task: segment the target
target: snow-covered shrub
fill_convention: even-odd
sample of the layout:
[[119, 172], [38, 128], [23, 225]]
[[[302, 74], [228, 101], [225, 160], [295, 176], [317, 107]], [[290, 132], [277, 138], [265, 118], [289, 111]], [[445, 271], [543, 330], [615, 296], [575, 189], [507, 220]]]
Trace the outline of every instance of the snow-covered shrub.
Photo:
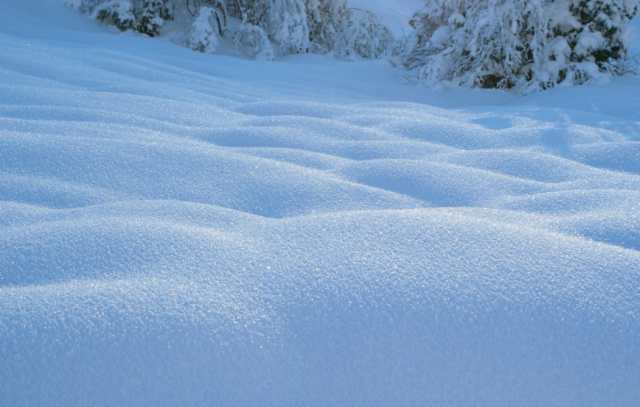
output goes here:
[[145, 33], [151, 36], [157, 36], [161, 27], [163, 26], [165, 20], [169, 20], [173, 19], [173, 3], [169, 0], [143, 0], [141, 3], [140, 10], [137, 14], [137, 30], [140, 32]]
[[[614, 60], [624, 59], [629, 49], [635, 40], [635, 28], [629, 24], [632, 18], [637, 14], [640, 4], [639, 0], [570, 0], [567, 7], [560, 3], [556, 4], [551, 13], [551, 27], [556, 35], [564, 37], [573, 51], [571, 58], [577, 62], [592, 61], [602, 65]], [[565, 11], [568, 7], [570, 14]]]
[[275, 52], [271, 44], [267, 35], [261, 27], [251, 24], [243, 23], [234, 36], [234, 42], [237, 49], [244, 54], [257, 60], [270, 61], [274, 60], [276, 57]]
[[307, 52], [309, 45], [309, 31], [305, 6], [301, 0], [272, 0], [271, 8], [266, 31], [273, 44], [277, 47], [281, 54], [286, 55]]
[[[213, 53], [217, 50], [222, 33], [230, 33], [238, 50], [249, 56], [264, 60], [271, 60], [284, 55], [310, 52], [327, 54], [334, 51], [337, 57], [347, 59], [378, 58], [385, 54], [395, 39], [390, 30], [381, 24], [378, 17], [367, 11], [349, 9], [347, 0], [63, 0], [68, 4], [87, 14], [108, 24], [112, 24], [123, 30], [133, 30], [153, 36], [158, 35], [167, 20], [174, 20], [172, 35], [185, 45], [200, 52]], [[227, 29], [227, 16], [239, 20], [240, 24], [234, 23], [234, 32]], [[184, 31], [176, 35], [176, 27]]]
[[218, 36], [222, 36], [224, 27], [226, 24], [226, 14], [222, 3], [218, 3], [216, 8], [207, 6], [200, 7], [197, 15], [192, 25], [188, 41], [188, 45], [193, 49], [205, 53], [214, 53], [218, 47]]
[[333, 50], [338, 37], [353, 16], [353, 12], [348, 6], [347, 0], [305, 0], [305, 2], [309, 32], [311, 52], [325, 54]]
[[447, 25], [449, 17], [467, 8], [466, 4], [474, 0], [427, 1], [424, 8], [414, 14], [409, 23], [415, 30], [406, 41], [404, 53], [405, 61], [408, 66], [414, 67], [423, 65], [427, 56], [433, 53], [434, 49], [430, 45], [429, 41], [434, 33], [439, 28]]
[[[230, 6], [230, 12], [233, 16], [242, 20], [243, 26], [252, 25], [259, 27], [267, 36], [274, 50], [280, 55], [284, 55], [307, 52], [309, 45], [309, 31], [305, 6], [302, 0], [232, 0]], [[258, 31], [253, 31], [252, 35], [257, 35]]]
[[407, 60], [410, 66], [419, 68], [420, 79], [428, 85], [437, 84], [494, 87], [512, 87], [520, 84], [526, 75], [522, 68], [536, 69], [540, 67], [548, 29], [548, 23], [544, 8], [545, 0], [460, 0], [454, 1], [428, 0], [425, 9], [414, 17], [412, 23], [417, 30], [415, 45]]
[[516, 88], [524, 93], [565, 85], [604, 81], [612, 74], [622, 73], [620, 68], [635, 37], [634, 29], [629, 23], [638, 10], [639, 0], [426, 0], [426, 7], [415, 15], [411, 22], [416, 31], [410, 42], [410, 49], [405, 55], [406, 64], [416, 70], [420, 79], [428, 85], [440, 84], [446, 86], [479, 86], [491, 88]]
[[81, 10], [90, 15], [90, 17], [107, 23], [111, 23], [123, 31], [137, 27], [136, 15], [133, 2], [130, 0], [83, 0]]
[[[355, 14], [348, 6], [347, 0], [234, 0], [229, 4], [229, 12], [237, 18], [241, 18], [243, 22], [242, 29], [236, 36], [236, 44], [239, 49], [250, 50], [248, 55], [275, 55], [279, 56], [305, 52], [328, 53], [334, 50], [336, 56], [347, 59], [378, 58], [384, 54], [395, 40], [390, 30], [381, 23], [378, 17], [367, 11], [359, 10]], [[262, 54], [258, 50], [261, 44], [271, 44]], [[262, 31], [249, 29], [251, 25], [259, 27]], [[263, 41], [262, 33], [266, 34], [268, 42]]]
[[349, 21], [340, 34], [336, 42], [335, 49], [335, 55], [338, 57], [351, 60], [355, 60], [361, 58], [374, 59], [379, 58], [384, 55], [395, 42], [395, 38], [391, 31], [384, 25], [380, 21], [379, 17], [368, 11], [360, 10], [356, 10], [360, 16], [355, 16]]
[[86, 13], [92, 18], [100, 20], [114, 25], [123, 31], [128, 30], [133, 30], [153, 36], [158, 35], [160, 27], [164, 24], [164, 21], [173, 19], [173, 0], [82, 0], [79, 10]]

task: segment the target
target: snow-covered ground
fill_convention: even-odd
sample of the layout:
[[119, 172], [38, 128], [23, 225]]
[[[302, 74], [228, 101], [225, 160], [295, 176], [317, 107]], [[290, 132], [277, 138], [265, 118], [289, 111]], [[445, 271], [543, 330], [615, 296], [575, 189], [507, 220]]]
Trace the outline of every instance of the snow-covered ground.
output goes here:
[[[136, 406], [639, 406], [640, 395], [640, 77], [619, 78], [608, 85], [557, 89], [521, 99], [507, 92], [476, 90], [433, 92], [402, 81], [403, 71], [382, 61], [350, 63], [308, 54], [270, 63], [193, 52], [166, 41], [114, 31], [52, 0], [0, 0], [0, 406]], [[402, 2], [379, 0], [368, 7], [379, 12]]]

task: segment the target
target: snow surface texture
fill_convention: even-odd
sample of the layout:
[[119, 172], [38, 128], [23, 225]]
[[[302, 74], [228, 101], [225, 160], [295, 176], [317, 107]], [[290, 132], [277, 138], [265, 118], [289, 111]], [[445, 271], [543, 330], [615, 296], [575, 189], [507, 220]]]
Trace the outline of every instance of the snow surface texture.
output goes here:
[[157, 39], [114, 31], [50, 0], [0, 1], [0, 406], [8, 406], [554, 406], [639, 406], [640, 394], [640, 78], [619, 78], [607, 85], [557, 89], [521, 99], [500, 91], [466, 90], [436, 93], [400, 81], [399, 71], [379, 61], [346, 63], [322, 56], [300, 55], [273, 64], [197, 53]]

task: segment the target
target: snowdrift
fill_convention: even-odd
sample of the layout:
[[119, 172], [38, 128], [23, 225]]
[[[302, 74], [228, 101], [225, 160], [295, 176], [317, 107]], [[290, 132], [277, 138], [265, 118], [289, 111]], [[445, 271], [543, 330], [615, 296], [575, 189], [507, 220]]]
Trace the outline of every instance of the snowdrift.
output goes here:
[[379, 61], [343, 64], [328, 57], [300, 55], [273, 64], [196, 53], [161, 40], [114, 31], [50, 0], [0, 1], [0, 406], [149, 406], [635, 406], [640, 396], [640, 78], [622, 77], [608, 85], [559, 89], [525, 98], [498, 91], [462, 90], [437, 94], [400, 81], [401, 71]]

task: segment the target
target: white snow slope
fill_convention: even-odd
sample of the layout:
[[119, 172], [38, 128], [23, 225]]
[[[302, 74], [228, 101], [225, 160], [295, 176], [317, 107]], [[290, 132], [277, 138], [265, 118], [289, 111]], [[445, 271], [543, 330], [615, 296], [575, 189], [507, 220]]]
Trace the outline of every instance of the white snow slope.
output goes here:
[[402, 71], [381, 62], [346, 63], [319, 56], [296, 56], [274, 64], [197, 53], [162, 40], [116, 32], [52, 0], [0, 0], [0, 406], [559, 406], [640, 406], [640, 78], [620, 78], [608, 85], [564, 88], [524, 98], [497, 91], [465, 90], [437, 93], [401, 81]]

